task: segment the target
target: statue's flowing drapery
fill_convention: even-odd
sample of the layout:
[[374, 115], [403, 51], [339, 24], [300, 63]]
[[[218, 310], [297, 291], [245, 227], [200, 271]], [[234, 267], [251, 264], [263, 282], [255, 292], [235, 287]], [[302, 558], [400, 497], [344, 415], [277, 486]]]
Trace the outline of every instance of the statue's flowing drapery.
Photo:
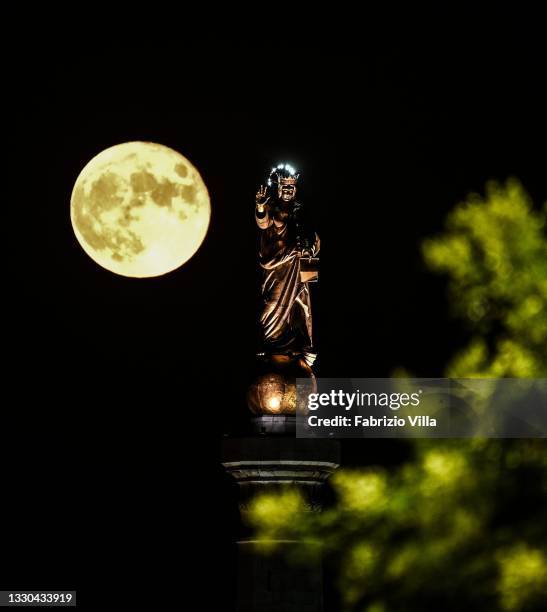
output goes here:
[[[294, 203], [286, 206], [279, 204], [261, 217], [257, 213], [256, 220], [261, 232], [260, 254], [259, 258], [263, 273], [262, 291], [263, 307], [260, 317], [263, 347], [266, 352], [270, 353], [291, 351], [302, 354], [311, 366], [315, 357], [312, 338], [312, 317], [309, 284], [301, 281], [301, 252], [297, 241], [293, 212]], [[310, 253], [315, 257], [319, 251], [319, 238], [314, 234], [313, 242], [310, 246]]]

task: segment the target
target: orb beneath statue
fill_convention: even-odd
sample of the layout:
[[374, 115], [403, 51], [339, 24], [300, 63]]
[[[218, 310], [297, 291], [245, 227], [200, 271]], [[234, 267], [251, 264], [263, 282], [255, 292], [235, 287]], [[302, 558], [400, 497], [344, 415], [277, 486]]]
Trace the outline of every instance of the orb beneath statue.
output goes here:
[[248, 389], [247, 402], [249, 408], [255, 415], [295, 415], [297, 411], [297, 379], [306, 379], [315, 380], [312, 370], [300, 356], [280, 355], [272, 355], [264, 361], [258, 374]]

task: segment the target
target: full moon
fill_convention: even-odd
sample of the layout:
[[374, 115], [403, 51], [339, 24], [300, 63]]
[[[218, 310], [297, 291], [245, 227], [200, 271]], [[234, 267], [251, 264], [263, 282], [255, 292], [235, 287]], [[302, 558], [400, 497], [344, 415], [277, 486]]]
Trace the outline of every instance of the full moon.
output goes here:
[[204, 240], [210, 220], [210, 202], [207, 189], [197, 169], [180, 153], [162, 145], [145, 142], [129, 142], [105, 149], [91, 160], [82, 170], [75, 183], [71, 198], [71, 221], [77, 239], [84, 250], [96, 263], [110, 271], [123, 276], [144, 278], [162, 275], [178, 268], [192, 257]]

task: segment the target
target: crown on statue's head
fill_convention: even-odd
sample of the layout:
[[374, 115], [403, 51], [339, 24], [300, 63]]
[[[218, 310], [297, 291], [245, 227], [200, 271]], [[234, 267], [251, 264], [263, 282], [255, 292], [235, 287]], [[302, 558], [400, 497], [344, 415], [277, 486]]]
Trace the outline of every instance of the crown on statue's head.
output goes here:
[[270, 176], [268, 180], [268, 185], [277, 184], [282, 186], [285, 185], [291, 185], [296, 186], [300, 174], [289, 164], [279, 164], [271, 170]]

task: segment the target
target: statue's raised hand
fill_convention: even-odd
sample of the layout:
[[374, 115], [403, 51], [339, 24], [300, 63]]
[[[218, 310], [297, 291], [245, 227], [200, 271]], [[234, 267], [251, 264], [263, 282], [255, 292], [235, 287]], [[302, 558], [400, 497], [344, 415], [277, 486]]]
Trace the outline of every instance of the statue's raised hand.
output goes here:
[[261, 208], [263, 208], [270, 198], [267, 195], [267, 187], [261, 185], [255, 196], [256, 205]]

